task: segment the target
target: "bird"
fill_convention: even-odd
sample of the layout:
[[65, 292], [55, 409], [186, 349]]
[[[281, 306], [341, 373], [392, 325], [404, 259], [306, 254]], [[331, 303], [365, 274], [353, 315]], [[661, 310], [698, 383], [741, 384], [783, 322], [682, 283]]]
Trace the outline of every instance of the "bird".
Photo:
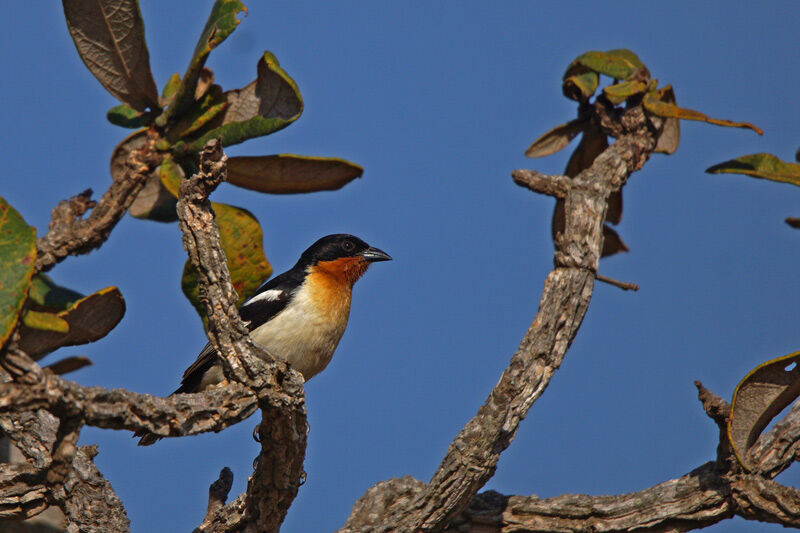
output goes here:
[[[347, 234], [332, 234], [321, 238], [305, 250], [292, 268], [260, 285], [252, 296], [241, 305], [239, 312], [253, 341], [269, 353], [288, 362], [290, 366], [301, 373], [306, 381], [321, 372], [329, 363], [347, 325], [351, 304], [353, 284], [366, 272], [371, 263], [392, 260], [387, 253], [368, 244], [360, 238]], [[181, 385], [173, 394], [200, 392], [214, 386], [225, 386], [226, 382], [219, 356], [213, 345], [209, 341], [183, 375]], [[140, 438], [138, 445], [147, 446], [161, 440], [159, 436], [142, 431], [133, 435]]]

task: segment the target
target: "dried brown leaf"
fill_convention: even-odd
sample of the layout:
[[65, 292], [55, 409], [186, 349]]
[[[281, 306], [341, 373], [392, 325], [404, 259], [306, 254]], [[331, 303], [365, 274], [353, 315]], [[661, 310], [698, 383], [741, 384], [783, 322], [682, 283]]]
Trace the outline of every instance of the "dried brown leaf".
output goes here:
[[526, 156], [532, 158], [547, 156], [557, 152], [561, 150], [567, 146], [571, 140], [575, 138], [585, 128], [585, 121], [576, 119], [565, 124], [560, 125], [550, 130], [542, 135], [531, 144], [525, 152]]
[[89, 358], [82, 356], [72, 356], [60, 360], [45, 367], [44, 368], [57, 375], [63, 375], [80, 369], [93, 364]]
[[772, 419], [800, 395], [800, 351], [773, 359], [760, 365], [747, 374], [736, 387], [731, 404], [731, 412], [728, 422], [728, 436], [734, 452], [742, 465], [749, 470], [753, 467], [747, 461], [747, 453]]
[[247, 157], [232, 157], [228, 159], [228, 182], [247, 189], [274, 194], [302, 193], [326, 190], [336, 190], [363, 174], [363, 168], [344, 159], [303, 156], [287, 154]]
[[137, 0], [106, 0], [102, 1], [62, 0], [68, 28], [81, 58], [91, 72], [110, 93], [124, 103], [141, 112], [147, 108], [158, 109], [158, 94], [149, 63], [149, 56], [144, 35], [144, 25]]
[[69, 330], [65, 332], [42, 330], [29, 328], [24, 325], [20, 328], [21, 336], [19, 343], [21, 349], [37, 360], [60, 347], [87, 343], [95, 341], [103, 337], [114, 328], [121, 319], [125, 311], [125, 304], [121, 294], [116, 287], [109, 287], [79, 300], [71, 307], [58, 313], [58, 316], [69, 324]]

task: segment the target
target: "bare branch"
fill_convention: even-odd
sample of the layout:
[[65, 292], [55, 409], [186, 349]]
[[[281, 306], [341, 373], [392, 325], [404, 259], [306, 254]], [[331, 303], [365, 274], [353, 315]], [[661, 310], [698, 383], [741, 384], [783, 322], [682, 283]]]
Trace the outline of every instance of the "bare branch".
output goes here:
[[773, 426], [769, 431], [761, 435], [748, 452], [750, 464], [755, 465], [755, 471], [769, 478], [773, 478], [786, 469], [795, 461], [800, 460], [800, 401], [797, 401], [790, 409], [784, 418]]
[[[141, 148], [133, 151], [126, 162], [126, 172], [114, 181], [97, 203], [90, 200], [91, 190], [87, 190], [68, 200], [61, 201], [52, 211], [48, 233], [37, 240], [37, 257], [35, 263], [36, 270], [40, 272], [47, 271], [68, 256], [84, 254], [98, 248], [104, 243], [115, 226], [125, 213], [145, 183], [147, 178], [160, 163], [161, 158], [154, 148], [155, 136], [150, 136], [147, 143]], [[87, 219], [81, 218], [90, 208], [91, 212]]]
[[[541, 396], [568, 349], [588, 308], [602, 245], [602, 230], [609, 194], [623, 186], [629, 176], [643, 165], [655, 147], [655, 140], [640, 109], [633, 108], [623, 118], [625, 134], [599, 156], [590, 167], [571, 180], [565, 202], [566, 224], [562, 238], [556, 243], [555, 268], [547, 277], [537, 314], [505, 371], [483, 406], [454, 439], [439, 468], [425, 489], [409, 504], [387, 514], [375, 531], [431, 531], [442, 527], [466, 507], [478, 491], [493, 474], [501, 452], [506, 449], [514, 437], [518, 426], [535, 400]], [[348, 521], [344, 528], [356, 530], [362, 525]], [[558, 193], [560, 186], [550, 191]]]
[[800, 527], [800, 490], [794, 488], [781, 485], [775, 482], [756, 475], [748, 475], [733, 483], [733, 498], [738, 508], [736, 513], [747, 519], [777, 523], [786, 526]]
[[65, 515], [68, 526], [67, 531], [79, 531], [83, 533], [127, 533], [130, 528], [130, 523], [122, 503], [107, 480], [101, 474], [92, 460], [97, 454], [97, 446], [85, 446], [77, 449], [71, 468], [64, 483], [51, 488], [51, 494]]
[[514, 496], [510, 497], [502, 514], [503, 532], [542, 531], [589, 531], [598, 532], [625, 531], [664, 531], [677, 532], [700, 528], [733, 516], [733, 505], [729, 498], [729, 489], [716, 470], [715, 463], [708, 463], [678, 479], [668, 481], [642, 491], [615, 496], [566, 495], [548, 499]]
[[638, 291], [639, 287], [637, 284], [629, 282], [624, 282], [605, 276], [599, 274], [595, 274], [595, 280], [615, 286], [623, 290], [627, 290]]
[[[205, 519], [198, 531], [228, 531], [232, 529], [257, 532], [278, 531], [288, 509], [296, 495], [303, 475], [302, 466], [305, 452], [307, 428], [302, 376], [282, 361], [277, 361], [253, 343], [238, 313], [236, 292], [231, 281], [208, 196], [227, 175], [226, 158], [218, 140], [210, 140], [201, 152], [198, 172], [181, 183], [177, 210], [185, 248], [198, 273], [198, 281], [201, 297], [205, 300], [209, 326], [209, 336], [222, 358], [227, 377], [256, 391], [262, 414], [260, 430], [261, 450], [254, 464], [254, 474], [249, 478], [247, 492], [229, 504], [218, 509], [211, 520]], [[282, 392], [281, 403], [274, 403], [276, 392]]]
[[[194, 394], [183, 394], [162, 398], [120, 389], [110, 390], [98, 387], [86, 387], [53, 375], [47, 375], [41, 383], [29, 386], [15, 383], [0, 384], [0, 412], [25, 411], [44, 409], [60, 414], [83, 417], [85, 425], [108, 429], [124, 429], [136, 432], [142, 430], [161, 436], [184, 436], [213, 431], [220, 431], [249, 417], [257, 408], [257, 398], [253, 392], [238, 384]], [[262, 392], [262, 401], [266, 403], [273, 402], [277, 405], [285, 405], [289, 397], [286, 393], [269, 389]]]
[[568, 177], [563, 175], [548, 175], [540, 173], [534, 170], [520, 169], [512, 171], [512, 177], [515, 183], [538, 193], [551, 196], [562, 199], [566, 198], [573, 181]]
[[210, 523], [213, 518], [215, 513], [225, 504], [233, 482], [233, 473], [228, 467], [224, 467], [220, 472], [218, 479], [209, 487], [209, 497], [206, 514], [201, 528]]

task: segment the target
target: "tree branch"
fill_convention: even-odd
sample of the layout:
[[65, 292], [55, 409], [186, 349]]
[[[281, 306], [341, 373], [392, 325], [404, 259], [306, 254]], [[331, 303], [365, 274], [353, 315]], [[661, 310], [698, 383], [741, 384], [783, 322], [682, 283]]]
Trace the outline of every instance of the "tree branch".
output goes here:
[[[160, 163], [161, 158], [154, 147], [155, 137], [149, 134], [147, 143], [141, 148], [133, 151], [126, 162], [126, 171], [113, 181], [110, 187], [96, 203], [90, 200], [92, 190], [88, 189], [68, 200], [61, 201], [52, 211], [48, 232], [37, 240], [37, 255], [34, 268], [39, 272], [46, 272], [69, 255], [85, 254], [100, 247], [104, 243], [115, 226], [125, 213], [144, 185], [147, 178]], [[86, 219], [81, 218], [89, 209], [93, 210]]]
[[[591, 166], [569, 182], [565, 203], [566, 223], [564, 234], [558, 242], [554, 260], [555, 268], [546, 279], [537, 314], [505, 371], [482, 407], [453, 440], [440, 466], [428, 485], [408, 504], [389, 512], [374, 531], [434, 531], [442, 528], [468, 505], [477, 492], [493, 474], [501, 452], [507, 448], [514, 437], [518, 426], [536, 399], [540, 397], [560, 364], [580, 325], [590, 301], [602, 243], [602, 229], [609, 195], [624, 185], [630, 174], [641, 168], [655, 147], [655, 139], [640, 108], [632, 108], [624, 118], [626, 134], [598, 157]], [[348, 519], [343, 530], [358, 530], [362, 525]], [[550, 193], [561, 194], [563, 186], [541, 186]], [[544, 180], [548, 184], [565, 182], [551, 177]], [[532, 177], [525, 186], [543, 181]]]
[[[248, 482], [247, 492], [229, 504], [218, 509], [211, 520], [205, 519], [198, 531], [242, 531], [265, 532], [278, 531], [290, 504], [296, 496], [303, 474], [302, 467], [306, 444], [306, 417], [302, 376], [282, 361], [274, 359], [252, 342], [238, 312], [236, 292], [231, 281], [208, 196], [227, 177], [226, 159], [219, 140], [210, 140], [201, 152], [198, 172], [181, 184], [177, 209], [185, 248], [198, 273], [198, 281], [201, 297], [205, 302], [209, 326], [209, 337], [221, 356], [227, 378], [255, 390], [262, 413], [260, 429], [261, 451], [254, 463], [254, 472]], [[280, 403], [274, 403], [276, 391], [282, 393]]]
[[5, 464], [0, 465], [0, 520], [15, 519], [26, 519], [36, 515], [45, 510], [49, 504], [47, 499], [48, 490], [44, 483], [44, 471], [26, 463], [22, 464]]
[[[164, 398], [118, 389], [110, 390], [99, 387], [85, 387], [54, 375], [47, 375], [41, 383], [29, 386], [15, 383], [0, 384], [0, 413], [24, 410], [28, 411], [43, 409], [56, 413], [74, 416], [81, 415], [86, 425], [108, 429], [123, 429], [135, 432], [142, 430], [164, 437], [184, 436], [213, 431], [218, 432], [249, 417], [257, 408], [257, 398], [253, 392], [238, 384], [194, 394], [183, 394]], [[269, 389], [262, 394], [263, 402], [285, 405], [288, 397], [285, 393]]]

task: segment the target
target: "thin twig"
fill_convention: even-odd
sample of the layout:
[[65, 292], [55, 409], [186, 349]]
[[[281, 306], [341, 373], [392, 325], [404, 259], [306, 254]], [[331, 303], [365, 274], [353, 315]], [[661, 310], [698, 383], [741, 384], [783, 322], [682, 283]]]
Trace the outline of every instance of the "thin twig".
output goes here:
[[595, 279], [602, 282], [615, 286], [623, 290], [627, 290], [638, 291], [639, 287], [637, 284], [628, 282], [619, 281], [615, 279], [598, 274], [595, 274]]

